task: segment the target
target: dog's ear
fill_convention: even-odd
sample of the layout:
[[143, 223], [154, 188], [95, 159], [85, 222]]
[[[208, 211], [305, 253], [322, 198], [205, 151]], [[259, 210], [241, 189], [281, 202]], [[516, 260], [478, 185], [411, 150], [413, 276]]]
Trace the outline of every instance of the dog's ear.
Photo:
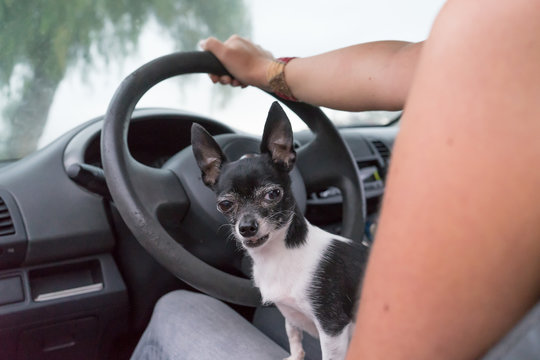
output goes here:
[[226, 158], [221, 149], [212, 136], [199, 124], [193, 123], [191, 130], [191, 138], [192, 148], [198, 165], [201, 170], [203, 183], [212, 189], [216, 183], [220, 174], [221, 167], [225, 163]]
[[293, 146], [293, 134], [290, 122], [282, 107], [276, 102], [274, 102], [269, 111], [265, 126], [260, 149], [262, 153], [270, 153], [273, 163], [281, 169], [288, 171], [292, 170], [295, 162], [296, 156]]

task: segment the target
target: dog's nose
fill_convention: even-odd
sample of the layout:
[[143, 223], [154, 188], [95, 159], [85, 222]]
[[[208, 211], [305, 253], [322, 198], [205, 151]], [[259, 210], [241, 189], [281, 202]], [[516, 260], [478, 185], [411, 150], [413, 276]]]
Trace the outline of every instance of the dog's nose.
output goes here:
[[247, 238], [252, 237], [256, 235], [258, 231], [258, 224], [256, 220], [256, 219], [249, 217], [250, 218], [245, 218], [240, 221], [239, 226], [239, 231], [242, 236]]

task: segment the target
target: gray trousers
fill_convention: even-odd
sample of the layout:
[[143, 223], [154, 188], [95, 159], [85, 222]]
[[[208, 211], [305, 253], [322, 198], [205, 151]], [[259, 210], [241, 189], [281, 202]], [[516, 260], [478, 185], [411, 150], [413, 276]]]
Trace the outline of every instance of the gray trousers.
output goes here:
[[[175, 291], [162, 297], [156, 305], [150, 322], [132, 356], [131, 360], [153, 360], [194, 359], [201, 360], [212, 359], [258, 360], [270, 359], [275, 360], [287, 357], [288, 353], [247, 321], [222, 302], [204, 295], [186, 291]], [[540, 302], [530, 312], [514, 329], [481, 360], [533, 360], [540, 359]]]

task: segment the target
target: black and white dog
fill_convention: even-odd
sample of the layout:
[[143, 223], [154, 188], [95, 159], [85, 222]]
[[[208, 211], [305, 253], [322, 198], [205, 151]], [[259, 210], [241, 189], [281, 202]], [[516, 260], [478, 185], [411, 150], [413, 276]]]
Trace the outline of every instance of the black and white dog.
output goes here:
[[302, 330], [320, 339], [323, 359], [344, 359], [353, 330], [361, 276], [367, 252], [363, 244], [327, 232], [309, 223], [298, 208], [291, 192], [289, 172], [294, 166], [296, 154], [293, 148], [293, 135], [289, 119], [276, 101], [269, 111], [260, 149], [262, 154], [247, 156], [229, 163], [216, 141], [200, 125], [194, 124], [191, 132], [194, 155], [201, 170], [203, 182], [217, 193], [217, 209], [224, 214], [232, 226], [235, 237], [251, 257], [253, 262], [253, 278], [262, 295], [264, 303], [274, 303], [285, 317], [291, 355], [288, 359], [303, 359]]

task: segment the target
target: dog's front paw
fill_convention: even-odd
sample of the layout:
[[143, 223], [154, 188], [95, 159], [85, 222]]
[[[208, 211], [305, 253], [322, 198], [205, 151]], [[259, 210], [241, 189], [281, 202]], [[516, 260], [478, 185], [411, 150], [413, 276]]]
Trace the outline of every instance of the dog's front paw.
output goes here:
[[303, 360], [305, 356], [305, 352], [303, 350], [297, 354], [293, 355], [290, 356], [282, 360]]

